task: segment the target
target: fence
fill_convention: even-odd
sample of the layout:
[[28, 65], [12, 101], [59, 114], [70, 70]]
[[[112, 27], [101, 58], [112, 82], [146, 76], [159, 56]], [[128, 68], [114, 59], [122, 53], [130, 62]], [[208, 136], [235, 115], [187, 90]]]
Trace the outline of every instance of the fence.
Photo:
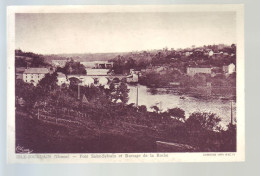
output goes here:
[[34, 110], [34, 113], [37, 118], [38, 119], [47, 122], [57, 124], [68, 126], [80, 126], [84, 124], [78, 119], [82, 118], [86, 118], [89, 117], [88, 114], [79, 112], [69, 109], [64, 109], [66, 108], [60, 109], [48, 108], [44, 107], [46, 108], [38, 109], [37, 109], [36, 113]]

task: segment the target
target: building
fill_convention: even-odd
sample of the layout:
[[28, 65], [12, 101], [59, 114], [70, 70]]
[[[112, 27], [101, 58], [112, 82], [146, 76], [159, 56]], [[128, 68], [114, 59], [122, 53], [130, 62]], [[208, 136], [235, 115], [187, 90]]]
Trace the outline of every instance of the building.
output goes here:
[[217, 49], [220, 50], [221, 50], [226, 46], [223, 44], [219, 44], [218, 46], [217, 44]]
[[92, 61], [88, 61], [86, 62], [80, 62], [80, 64], [84, 65], [85, 68], [95, 68], [96, 67], [96, 63], [94, 61], [90, 62]]
[[212, 59], [217, 60], [219, 60], [223, 59], [223, 53], [219, 52], [220, 53], [214, 53], [212, 57], [211, 55]]
[[58, 72], [57, 81], [58, 79], [57, 85], [62, 86], [60, 85], [66, 84], [67, 86], [70, 82], [65, 75], [65, 74]]
[[104, 76], [108, 75], [109, 69], [86, 69], [86, 74], [89, 76]]
[[65, 67], [65, 66], [67, 62], [67, 60], [52, 60], [52, 65], [55, 67], [61, 67], [61, 68]]
[[138, 75], [142, 72], [134, 69], [130, 69], [129, 73], [131, 74], [129, 75], [136, 74]]
[[49, 70], [46, 68], [28, 68], [27, 70], [26, 68], [23, 74], [23, 81], [27, 83], [33, 83], [34, 87], [35, 86], [39, 83], [39, 81], [45, 77], [45, 74], [49, 73]]
[[178, 87], [182, 84], [180, 82], [172, 81], [173, 82], [169, 82], [169, 85], [172, 87]]
[[187, 57], [193, 54], [193, 52], [187, 51], [183, 54], [185, 54], [186, 57], [187, 55]]
[[85, 62], [81, 62], [79, 63], [85, 66], [85, 68], [89, 68], [104, 69], [109, 69], [113, 67], [113, 62], [105, 61], [83, 61]]
[[232, 63], [228, 65], [224, 65], [223, 68], [223, 72], [226, 74], [231, 74], [235, 72], [235, 64]]
[[213, 56], [214, 54], [214, 53], [211, 49], [208, 53], [209, 56]]
[[209, 67], [187, 67], [187, 74], [190, 76], [195, 76], [193, 75], [201, 73], [206, 74], [211, 74], [211, 68]]
[[130, 83], [137, 83], [139, 79], [137, 78], [139, 78], [138, 75], [139, 74], [133, 74], [127, 77], [127, 82]]

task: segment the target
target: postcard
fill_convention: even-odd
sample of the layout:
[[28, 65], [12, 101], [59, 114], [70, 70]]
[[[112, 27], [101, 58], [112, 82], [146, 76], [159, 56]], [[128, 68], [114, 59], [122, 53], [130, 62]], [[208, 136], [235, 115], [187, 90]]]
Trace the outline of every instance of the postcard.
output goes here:
[[96, 6], [10, 6], [7, 10], [8, 54], [7, 59], [7, 88], [8, 92], [7, 99], [7, 154], [9, 163], [94, 163], [189, 162], [224, 162], [245, 161], [245, 155], [244, 46], [244, 5], [232, 4], [234, 5], [142, 5], [122, 6], [118, 5]]

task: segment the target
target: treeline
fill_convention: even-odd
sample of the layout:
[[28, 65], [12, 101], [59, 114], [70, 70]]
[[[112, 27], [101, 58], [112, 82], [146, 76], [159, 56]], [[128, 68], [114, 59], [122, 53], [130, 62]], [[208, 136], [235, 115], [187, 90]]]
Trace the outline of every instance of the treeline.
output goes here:
[[44, 56], [39, 54], [37, 54], [30, 52], [24, 52], [21, 50], [15, 50], [15, 67], [45, 67], [50, 65], [45, 60]]
[[[218, 49], [218, 45], [211, 45], [189, 49], [180, 49], [176, 50], [174, 49], [168, 50], [168, 47], [161, 50], [154, 51], [130, 52], [126, 54], [120, 55], [110, 60], [114, 62], [114, 69], [116, 73], [120, 74], [129, 71], [129, 69], [134, 69], [138, 70], [146, 68], [150, 66], [160, 66], [167, 65], [172, 67], [181, 69], [185, 72], [185, 69], [182, 69], [190, 65], [200, 65], [216, 67], [221, 67], [228, 64], [232, 63], [236, 64], [236, 45], [232, 44], [231, 46], [225, 46], [221, 49]], [[216, 56], [210, 56], [207, 54], [210, 50], [218, 55]], [[190, 52], [193, 54], [186, 55], [185, 52]], [[212, 58], [216, 57], [216, 59]]]
[[[190, 89], [188, 88], [201, 87], [206, 87], [208, 82], [209, 84], [210, 82], [210, 86], [215, 87], [224, 87], [222, 88], [229, 87], [236, 87], [236, 73], [233, 73], [228, 76], [221, 74], [214, 77], [209, 76], [211, 75], [205, 74], [196, 74], [196, 75], [192, 77], [182, 73], [180, 71], [176, 70], [170, 70], [162, 74], [158, 73], [154, 71], [155, 72], [151, 72], [147, 73], [141, 77], [140, 76], [139, 83], [141, 84], [149, 87], [153, 87], [157, 88], [170, 86], [172, 87]], [[171, 85], [171, 83], [178, 83], [178, 85]]]

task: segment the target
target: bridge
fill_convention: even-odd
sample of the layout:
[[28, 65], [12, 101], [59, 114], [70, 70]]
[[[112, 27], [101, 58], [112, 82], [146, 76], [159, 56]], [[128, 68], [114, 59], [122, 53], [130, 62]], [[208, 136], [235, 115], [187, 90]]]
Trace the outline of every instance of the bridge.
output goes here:
[[127, 78], [127, 76], [123, 75], [67, 75], [67, 79], [73, 78], [77, 78], [78, 79], [84, 84], [84, 83], [88, 84], [93, 82], [94, 84], [94, 80], [96, 82], [100, 82], [102, 79], [103, 81], [107, 79], [108, 82], [112, 81], [116, 81], [118, 82], [122, 80]]

